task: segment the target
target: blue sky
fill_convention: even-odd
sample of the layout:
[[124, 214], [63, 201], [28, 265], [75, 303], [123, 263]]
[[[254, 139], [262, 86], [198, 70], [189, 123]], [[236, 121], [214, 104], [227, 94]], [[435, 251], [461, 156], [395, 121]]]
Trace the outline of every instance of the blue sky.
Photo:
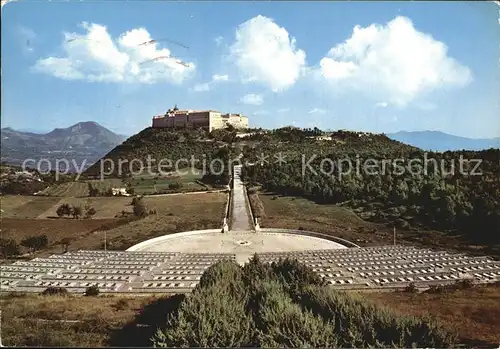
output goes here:
[[[213, 109], [225, 112], [241, 112], [249, 116], [251, 125], [268, 128], [290, 125], [328, 129], [350, 129], [377, 132], [393, 132], [401, 130], [437, 130], [473, 138], [500, 136], [500, 32], [498, 4], [483, 2], [199, 2], [33, 2], [19, 0], [2, 7], [2, 126], [41, 132], [87, 120], [96, 121], [116, 132], [131, 135], [150, 125], [152, 116], [163, 113], [175, 104], [184, 109]], [[153, 38], [157, 43], [144, 44]]]

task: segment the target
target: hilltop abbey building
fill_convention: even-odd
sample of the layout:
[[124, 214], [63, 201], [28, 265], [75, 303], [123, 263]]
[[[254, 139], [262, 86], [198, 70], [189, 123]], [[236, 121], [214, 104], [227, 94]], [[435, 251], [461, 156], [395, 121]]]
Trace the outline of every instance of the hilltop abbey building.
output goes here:
[[166, 112], [165, 115], [154, 116], [152, 120], [152, 127], [157, 128], [202, 128], [210, 131], [217, 129], [225, 128], [226, 126], [231, 125], [238, 129], [244, 129], [248, 128], [248, 117], [244, 116], [241, 114], [221, 114], [221, 112], [210, 110], [179, 110], [176, 106]]

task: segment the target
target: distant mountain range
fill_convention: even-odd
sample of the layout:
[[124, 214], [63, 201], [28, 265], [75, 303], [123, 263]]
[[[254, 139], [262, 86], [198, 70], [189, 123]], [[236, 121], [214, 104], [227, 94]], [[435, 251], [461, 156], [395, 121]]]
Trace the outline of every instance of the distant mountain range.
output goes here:
[[[128, 137], [116, 134], [95, 122], [81, 122], [67, 128], [57, 128], [50, 132], [45, 134], [17, 131], [9, 127], [1, 129], [1, 161], [14, 165], [21, 165], [25, 159], [33, 159], [41, 164], [40, 168], [45, 171], [49, 166], [49, 162], [54, 170], [56, 159], [67, 159], [75, 171], [74, 164], [79, 167], [83, 165], [83, 169], [87, 168], [93, 163], [97, 161], [112, 149], [123, 142]], [[26, 165], [30, 167], [37, 166], [32, 162]], [[46, 159], [49, 161], [38, 161], [42, 159]]]
[[401, 132], [386, 134], [389, 138], [429, 151], [436, 151], [443, 152], [449, 150], [482, 150], [492, 148], [500, 148], [500, 137], [487, 139], [475, 139], [462, 137], [448, 134], [438, 131], [416, 131], [412, 132], [404, 131], [399, 131]]

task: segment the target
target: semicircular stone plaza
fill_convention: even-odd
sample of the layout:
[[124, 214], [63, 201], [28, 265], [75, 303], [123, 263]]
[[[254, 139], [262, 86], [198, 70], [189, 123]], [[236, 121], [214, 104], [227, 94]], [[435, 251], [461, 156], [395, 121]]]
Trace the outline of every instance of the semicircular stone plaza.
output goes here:
[[282, 229], [260, 229], [252, 215], [245, 189], [240, 179], [240, 167], [235, 167], [229, 207], [221, 229], [175, 233], [144, 241], [124, 251], [78, 251], [0, 265], [0, 292], [40, 292], [49, 287], [63, 287], [74, 293], [84, 293], [87, 287], [95, 285], [104, 293], [183, 293], [192, 291], [198, 283], [206, 269], [220, 260], [232, 260], [242, 265], [256, 253], [265, 264], [287, 258], [296, 259], [308, 266], [326, 280], [330, 286], [340, 289], [400, 289], [413, 283], [418, 287], [448, 284], [467, 278], [477, 283], [486, 283], [500, 281], [500, 262], [487, 257], [471, 257], [466, 255], [399, 245], [366, 247], [362, 248], [348, 241], [314, 232]]
[[278, 252], [337, 249], [346, 247], [336, 242], [317, 237], [294, 234], [283, 232], [270, 233], [262, 232], [256, 233], [234, 232], [223, 234], [219, 231], [215, 232], [211, 231], [198, 232], [175, 234], [139, 244], [129, 249], [129, 251], [168, 252], [191, 253], [195, 251], [203, 253], [218, 253], [249, 254], [271, 252]]

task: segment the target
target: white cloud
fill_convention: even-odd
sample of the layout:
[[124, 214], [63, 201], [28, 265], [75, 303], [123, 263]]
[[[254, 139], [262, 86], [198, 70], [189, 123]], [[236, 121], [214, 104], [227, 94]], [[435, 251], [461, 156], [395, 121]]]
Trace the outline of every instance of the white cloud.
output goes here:
[[312, 109], [307, 113], [310, 114], [325, 114], [327, 111], [324, 109], [318, 108], [314, 108]]
[[208, 83], [203, 83], [201, 84], [196, 84], [193, 88], [194, 91], [197, 92], [205, 92], [210, 90], [210, 84]]
[[18, 0], [1, 0], [0, 3], [0, 8], [4, 8], [2, 7], [4, 6], [8, 3], [10, 3]]
[[386, 102], [377, 102], [376, 104], [375, 102], [374, 108], [384, 108], [388, 107], [389, 104]]
[[229, 76], [227, 75], [220, 75], [214, 74], [212, 77], [212, 81], [227, 81], [229, 80]]
[[426, 102], [421, 102], [423, 103], [419, 103], [418, 108], [422, 110], [429, 111], [437, 109], [437, 105], [436, 105], [432, 103]]
[[304, 70], [306, 62], [306, 55], [304, 51], [296, 48], [295, 38], [290, 37], [286, 29], [277, 25], [272, 19], [259, 15], [239, 25], [236, 31], [236, 39], [230, 48], [230, 59], [234, 62], [240, 73], [241, 80], [245, 82], [257, 82], [267, 86], [275, 92], [287, 89], [293, 85], [301, 75]]
[[93, 82], [153, 83], [164, 81], [175, 83], [181, 83], [195, 71], [194, 63], [189, 63], [187, 67], [172, 55], [170, 50], [166, 48], [159, 48], [157, 42], [142, 44], [153, 40], [146, 29], [142, 28], [133, 29], [122, 34], [118, 38], [114, 39], [110, 36], [105, 26], [97, 24], [83, 22], [80, 26], [85, 30], [86, 34], [70, 33], [64, 33], [64, 39], [62, 45], [64, 53], [63, 57], [49, 57], [38, 60], [33, 68], [36, 71], [52, 75], [58, 78], [68, 80], [84, 80]]
[[290, 110], [290, 108], [281, 108], [277, 110], [278, 113], [282, 113], [289, 112]]
[[253, 94], [248, 94], [244, 96], [243, 96], [240, 100], [242, 103], [250, 105], [262, 105], [263, 103], [263, 98], [261, 95]]
[[354, 27], [351, 37], [344, 42], [333, 47], [320, 62], [319, 67], [316, 71], [320, 78], [327, 81], [342, 90], [349, 89], [361, 92], [373, 98], [386, 100], [388, 103], [403, 107], [425, 93], [444, 86], [464, 86], [472, 80], [472, 74], [468, 67], [463, 66], [454, 59], [448, 56], [446, 45], [430, 36], [415, 29], [411, 20], [405, 17], [398, 16], [385, 25], [373, 24], [365, 28], [358, 26]]
[[225, 82], [229, 81], [229, 76], [227, 75], [223, 75], [214, 74], [212, 77], [211, 81], [206, 83], [200, 83], [195, 85], [192, 90], [196, 92], [205, 92], [211, 90], [214, 86], [214, 85], [219, 83], [221, 82]]
[[252, 114], [256, 116], [261, 115], [268, 115], [269, 113], [269, 111], [265, 110], [260, 110], [255, 112]]
[[217, 46], [220, 46], [222, 43], [224, 39], [222, 36], [217, 36], [214, 40]]

